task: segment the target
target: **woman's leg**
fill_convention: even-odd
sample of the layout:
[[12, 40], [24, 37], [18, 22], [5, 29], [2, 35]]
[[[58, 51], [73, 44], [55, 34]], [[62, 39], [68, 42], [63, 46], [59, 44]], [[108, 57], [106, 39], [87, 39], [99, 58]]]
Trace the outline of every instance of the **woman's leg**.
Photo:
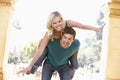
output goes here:
[[76, 53], [74, 53], [70, 59], [70, 63], [72, 68], [77, 69], [78, 67], [78, 62]]
[[73, 76], [74, 78], [75, 70], [77, 69], [71, 68], [70, 69], [70, 79], [72, 80]]
[[71, 62], [70, 67], [70, 76], [71, 80], [72, 80], [73, 77], [75, 73], [75, 71], [78, 67], [78, 62], [76, 53], [74, 53], [74, 54], [70, 59], [70, 64]]
[[40, 66], [45, 58], [46, 58], [47, 54], [47, 49], [46, 47], [42, 54], [39, 58], [34, 64], [32, 67], [32, 69], [30, 71], [33, 75], [37, 70], [39, 66], [39, 64]]

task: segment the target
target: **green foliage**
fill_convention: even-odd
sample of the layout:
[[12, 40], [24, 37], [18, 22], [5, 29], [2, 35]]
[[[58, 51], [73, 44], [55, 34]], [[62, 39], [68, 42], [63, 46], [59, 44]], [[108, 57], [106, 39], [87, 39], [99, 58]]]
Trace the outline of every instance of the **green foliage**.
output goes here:
[[[86, 45], [80, 49], [80, 53], [79, 57], [78, 61], [79, 59], [79, 65], [80, 67], [84, 67], [85, 65], [89, 65], [96, 62], [100, 61], [101, 55], [100, 57], [101, 49], [101, 44], [102, 46], [101, 40], [96, 39], [96, 36], [98, 35], [94, 35], [93, 37], [86, 38]], [[84, 42], [83, 44], [85, 44]]]
[[21, 53], [20, 58], [20, 60], [23, 62], [28, 62], [32, 57], [33, 59], [34, 54], [36, 53], [37, 47], [38, 46], [37, 43], [33, 42], [31, 42], [31, 43], [25, 46], [24, 45], [23, 51], [22, 49], [20, 55]]
[[[20, 62], [25, 63], [29, 62], [30, 59], [33, 58], [33, 57], [36, 52], [38, 45], [39, 44], [35, 42], [31, 42], [30, 44], [24, 46], [22, 50], [20, 50], [19, 55], [16, 56], [15, 52], [9, 52], [8, 59], [8, 63], [9, 63], [12, 64], [10, 63], [16, 64]], [[17, 51], [16, 50], [16, 52], [17, 52]]]
[[10, 64], [14, 62], [14, 54], [11, 52], [9, 52], [8, 59], [8, 63], [10, 63]]

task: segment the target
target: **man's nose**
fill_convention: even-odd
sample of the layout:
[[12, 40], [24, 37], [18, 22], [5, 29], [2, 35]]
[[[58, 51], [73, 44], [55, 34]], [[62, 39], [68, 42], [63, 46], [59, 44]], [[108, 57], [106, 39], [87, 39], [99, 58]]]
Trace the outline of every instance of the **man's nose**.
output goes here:
[[65, 39], [65, 42], [68, 42], [68, 39]]

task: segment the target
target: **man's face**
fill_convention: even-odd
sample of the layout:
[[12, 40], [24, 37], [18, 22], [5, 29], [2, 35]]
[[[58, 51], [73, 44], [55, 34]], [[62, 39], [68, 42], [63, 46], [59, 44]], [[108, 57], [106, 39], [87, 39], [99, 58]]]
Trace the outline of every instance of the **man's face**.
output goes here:
[[68, 48], [72, 43], [74, 39], [73, 40], [73, 35], [69, 34], [66, 34], [62, 35], [62, 37], [60, 41], [61, 46], [64, 48]]

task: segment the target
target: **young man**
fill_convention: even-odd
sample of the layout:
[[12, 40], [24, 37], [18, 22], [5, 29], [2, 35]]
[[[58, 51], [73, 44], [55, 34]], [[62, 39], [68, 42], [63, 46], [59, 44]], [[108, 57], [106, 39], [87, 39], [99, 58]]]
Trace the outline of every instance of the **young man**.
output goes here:
[[[70, 80], [73, 76], [75, 71], [76, 70], [71, 67], [72, 66], [72, 62], [71, 64], [69, 63], [71, 59], [71, 58], [74, 54], [76, 57], [75, 53], [78, 52], [80, 44], [79, 40], [75, 39], [75, 37], [76, 33], [74, 29], [70, 27], [66, 27], [63, 31], [61, 35], [61, 39], [51, 40], [48, 42], [47, 49], [47, 53], [46, 58], [43, 65], [42, 74], [42, 80], [51, 80], [51, 79], [53, 72], [57, 71], [59, 73], [60, 79], [61, 80]], [[29, 73], [29, 67], [28, 67], [24, 69], [19, 71], [18, 73], [17, 71], [17, 74], [27, 72], [25, 73]]]
[[74, 70], [72, 70], [72, 69], [69, 63], [71, 56], [75, 54], [74, 53], [78, 51], [79, 50], [80, 42], [76, 39], [75, 38], [76, 33], [73, 28], [70, 27], [65, 29], [64, 30], [62, 33], [61, 39], [59, 40], [49, 41], [48, 46], [47, 44], [48, 53], [45, 61], [43, 65], [42, 74], [42, 80], [51, 80], [52, 75], [54, 71], [57, 71], [59, 73], [60, 79], [61, 80], [69, 80], [71, 79], [71, 75], [72, 71], [74, 72]]

